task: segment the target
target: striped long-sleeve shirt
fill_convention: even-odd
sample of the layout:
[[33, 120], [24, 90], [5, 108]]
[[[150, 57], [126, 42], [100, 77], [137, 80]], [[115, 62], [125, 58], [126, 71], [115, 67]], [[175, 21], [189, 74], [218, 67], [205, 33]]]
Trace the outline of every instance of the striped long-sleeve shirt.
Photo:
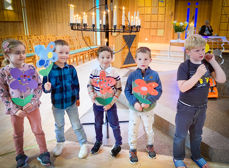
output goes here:
[[[103, 99], [107, 99], [108, 98], [113, 97], [113, 98], [110, 104], [112, 106], [117, 100], [121, 93], [122, 89], [120, 76], [119, 76], [111, 66], [104, 70], [100, 68], [100, 66], [96, 68], [91, 72], [89, 81], [87, 86], [88, 90], [88, 92], [92, 100], [93, 100], [94, 97], [98, 97]], [[109, 92], [105, 91], [106, 92], [101, 92], [101, 89], [104, 89], [94, 84], [95, 82], [93, 81], [98, 81], [101, 79], [101, 75], [102, 75], [101, 71], [105, 72], [105, 76], [107, 80], [112, 79], [114, 82], [111, 84], [109, 84], [110, 90]], [[95, 99], [95, 104], [98, 105], [103, 105], [96, 100]]]

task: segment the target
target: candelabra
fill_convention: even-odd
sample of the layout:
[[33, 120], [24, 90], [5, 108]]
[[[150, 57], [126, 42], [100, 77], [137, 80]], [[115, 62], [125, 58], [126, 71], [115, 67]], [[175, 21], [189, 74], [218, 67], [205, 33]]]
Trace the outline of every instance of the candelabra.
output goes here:
[[[95, 25], [95, 13], [93, 12], [91, 16], [91, 18], [92, 22], [90, 26], [88, 23], [88, 17], [86, 13], [84, 12], [82, 19], [80, 15], [74, 15], [74, 6], [70, 5], [70, 26], [72, 30], [82, 31], [101, 32], [113, 32], [126, 33], [139, 32], [141, 27], [140, 22], [139, 13], [137, 10], [137, 16], [135, 11], [133, 16], [130, 17], [130, 12], [128, 12], [128, 15], [127, 24], [126, 26], [125, 19], [126, 21], [125, 9], [123, 6], [122, 11], [122, 22], [119, 27], [117, 24], [117, 10], [116, 6], [112, 6], [113, 4], [111, 0], [111, 10], [108, 9], [107, 0], [105, 0], [105, 10], [103, 14], [103, 18], [98, 20], [97, 18], [97, 23], [99, 20], [99, 24]], [[112, 19], [114, 21], [109, 23], [111, 23], [111, 25], [110, 26], [108, 21]], [[103, 5], [98, 5], [100, 6], [96, 6], [89, 10], [89, 11], [93, 9]]]

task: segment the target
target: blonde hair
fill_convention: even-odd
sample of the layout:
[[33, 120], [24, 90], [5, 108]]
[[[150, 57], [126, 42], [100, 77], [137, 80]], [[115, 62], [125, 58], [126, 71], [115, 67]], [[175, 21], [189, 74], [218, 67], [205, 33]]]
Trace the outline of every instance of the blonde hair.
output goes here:
[[2, 47], [2, 51], [4, 56], [4, 59], [1, 66], [5, 66], [9, 64], [10, 62], [6, 56], [9, 52], [10, 54], [10, 50], [13, 48], [17, 47], [19, 45], [23, 45], [25, 48], [25, 46], [21, 41], [13, 39], [6, 39], [8, 40], [4, 40], [1, 47]]
[[147, 47], [139, 47], [136, 51], [135, 59], [136, 57], [137, 59], [137, 54], [140, 53], [145, 53], [149, 55], [149, 58], [151, 58], [151, 50]]
[[205, 47], [206, 43], [206, 41], [201, 35], [197, 34], [195, 34], [188, 36], [188, 37], [185, 41], [184, 46], [186, 50], [190, 50], [197, 47], [203, 47], [201, 46]]

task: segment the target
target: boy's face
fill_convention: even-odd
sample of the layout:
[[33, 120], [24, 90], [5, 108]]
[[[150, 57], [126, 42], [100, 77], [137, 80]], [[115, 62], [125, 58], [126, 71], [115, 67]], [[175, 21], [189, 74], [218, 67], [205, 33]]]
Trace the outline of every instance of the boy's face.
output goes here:
[[69, 58], [69, 46], [65, 45], [57, 45], [55, 46], [56, 48], [55, 52], [58, 54], [58, 60], [55, 62], [60, 63], [62, 63], [60, 64], [66, 63], [68, 58]]
[[200, 62], [204, 59], [205, 53], [205, 47], [203, 46], [201, 47], [197, 47], [190, 50], [186, 50], [186, 53], [190, 56], [190, 60], [194, 62], [195, 63], [202, 63]]
[[102, 51], [104, 52], [99, 53], [98, 60], [100, 64], [101, 67], [104, 68], [104, 69], [109, 67], [112, 61], [112, 57], [110, 52], [106, 51]]
[[145, 71], [148, 67], [152, 59], [150, 58], [149, 53], [143, 53], [141, 52], [137, 54], [135, 61], [137, 65], [137, 67], [143, 71]]

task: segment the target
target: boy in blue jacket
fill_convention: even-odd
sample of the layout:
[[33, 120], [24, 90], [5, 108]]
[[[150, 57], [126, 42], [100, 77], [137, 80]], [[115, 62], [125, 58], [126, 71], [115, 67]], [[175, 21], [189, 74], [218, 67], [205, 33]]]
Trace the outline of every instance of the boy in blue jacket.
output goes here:
[[152, 127], [154, 119], [154, 115], [153, 110], [156, 104], [156, 102], [159, 98], [161, 96], [162, 90], [161, 82], [157, 72], [153, 70], [149, 67], [151, 60], [151, 50], [146, 47], [139, 47], [136, 52], [136, 56], [135, 60], [137, 64], [137, 69], [129, 75], [127, 81], [125, 89], [125, 95], [128, 101], [130, 106], [128, 136], [128, 141], [130, 148], [129, 155], [130, 163], [134, 163], [138, 162], [136, 146], [137, 146], [137, 133], [141, 119], [147, 136], [147, 144], [146, 149], [150, 158], [156, 157], [156, 153], [155, 153], [153, 145], [154, 141], [154, 133]]

